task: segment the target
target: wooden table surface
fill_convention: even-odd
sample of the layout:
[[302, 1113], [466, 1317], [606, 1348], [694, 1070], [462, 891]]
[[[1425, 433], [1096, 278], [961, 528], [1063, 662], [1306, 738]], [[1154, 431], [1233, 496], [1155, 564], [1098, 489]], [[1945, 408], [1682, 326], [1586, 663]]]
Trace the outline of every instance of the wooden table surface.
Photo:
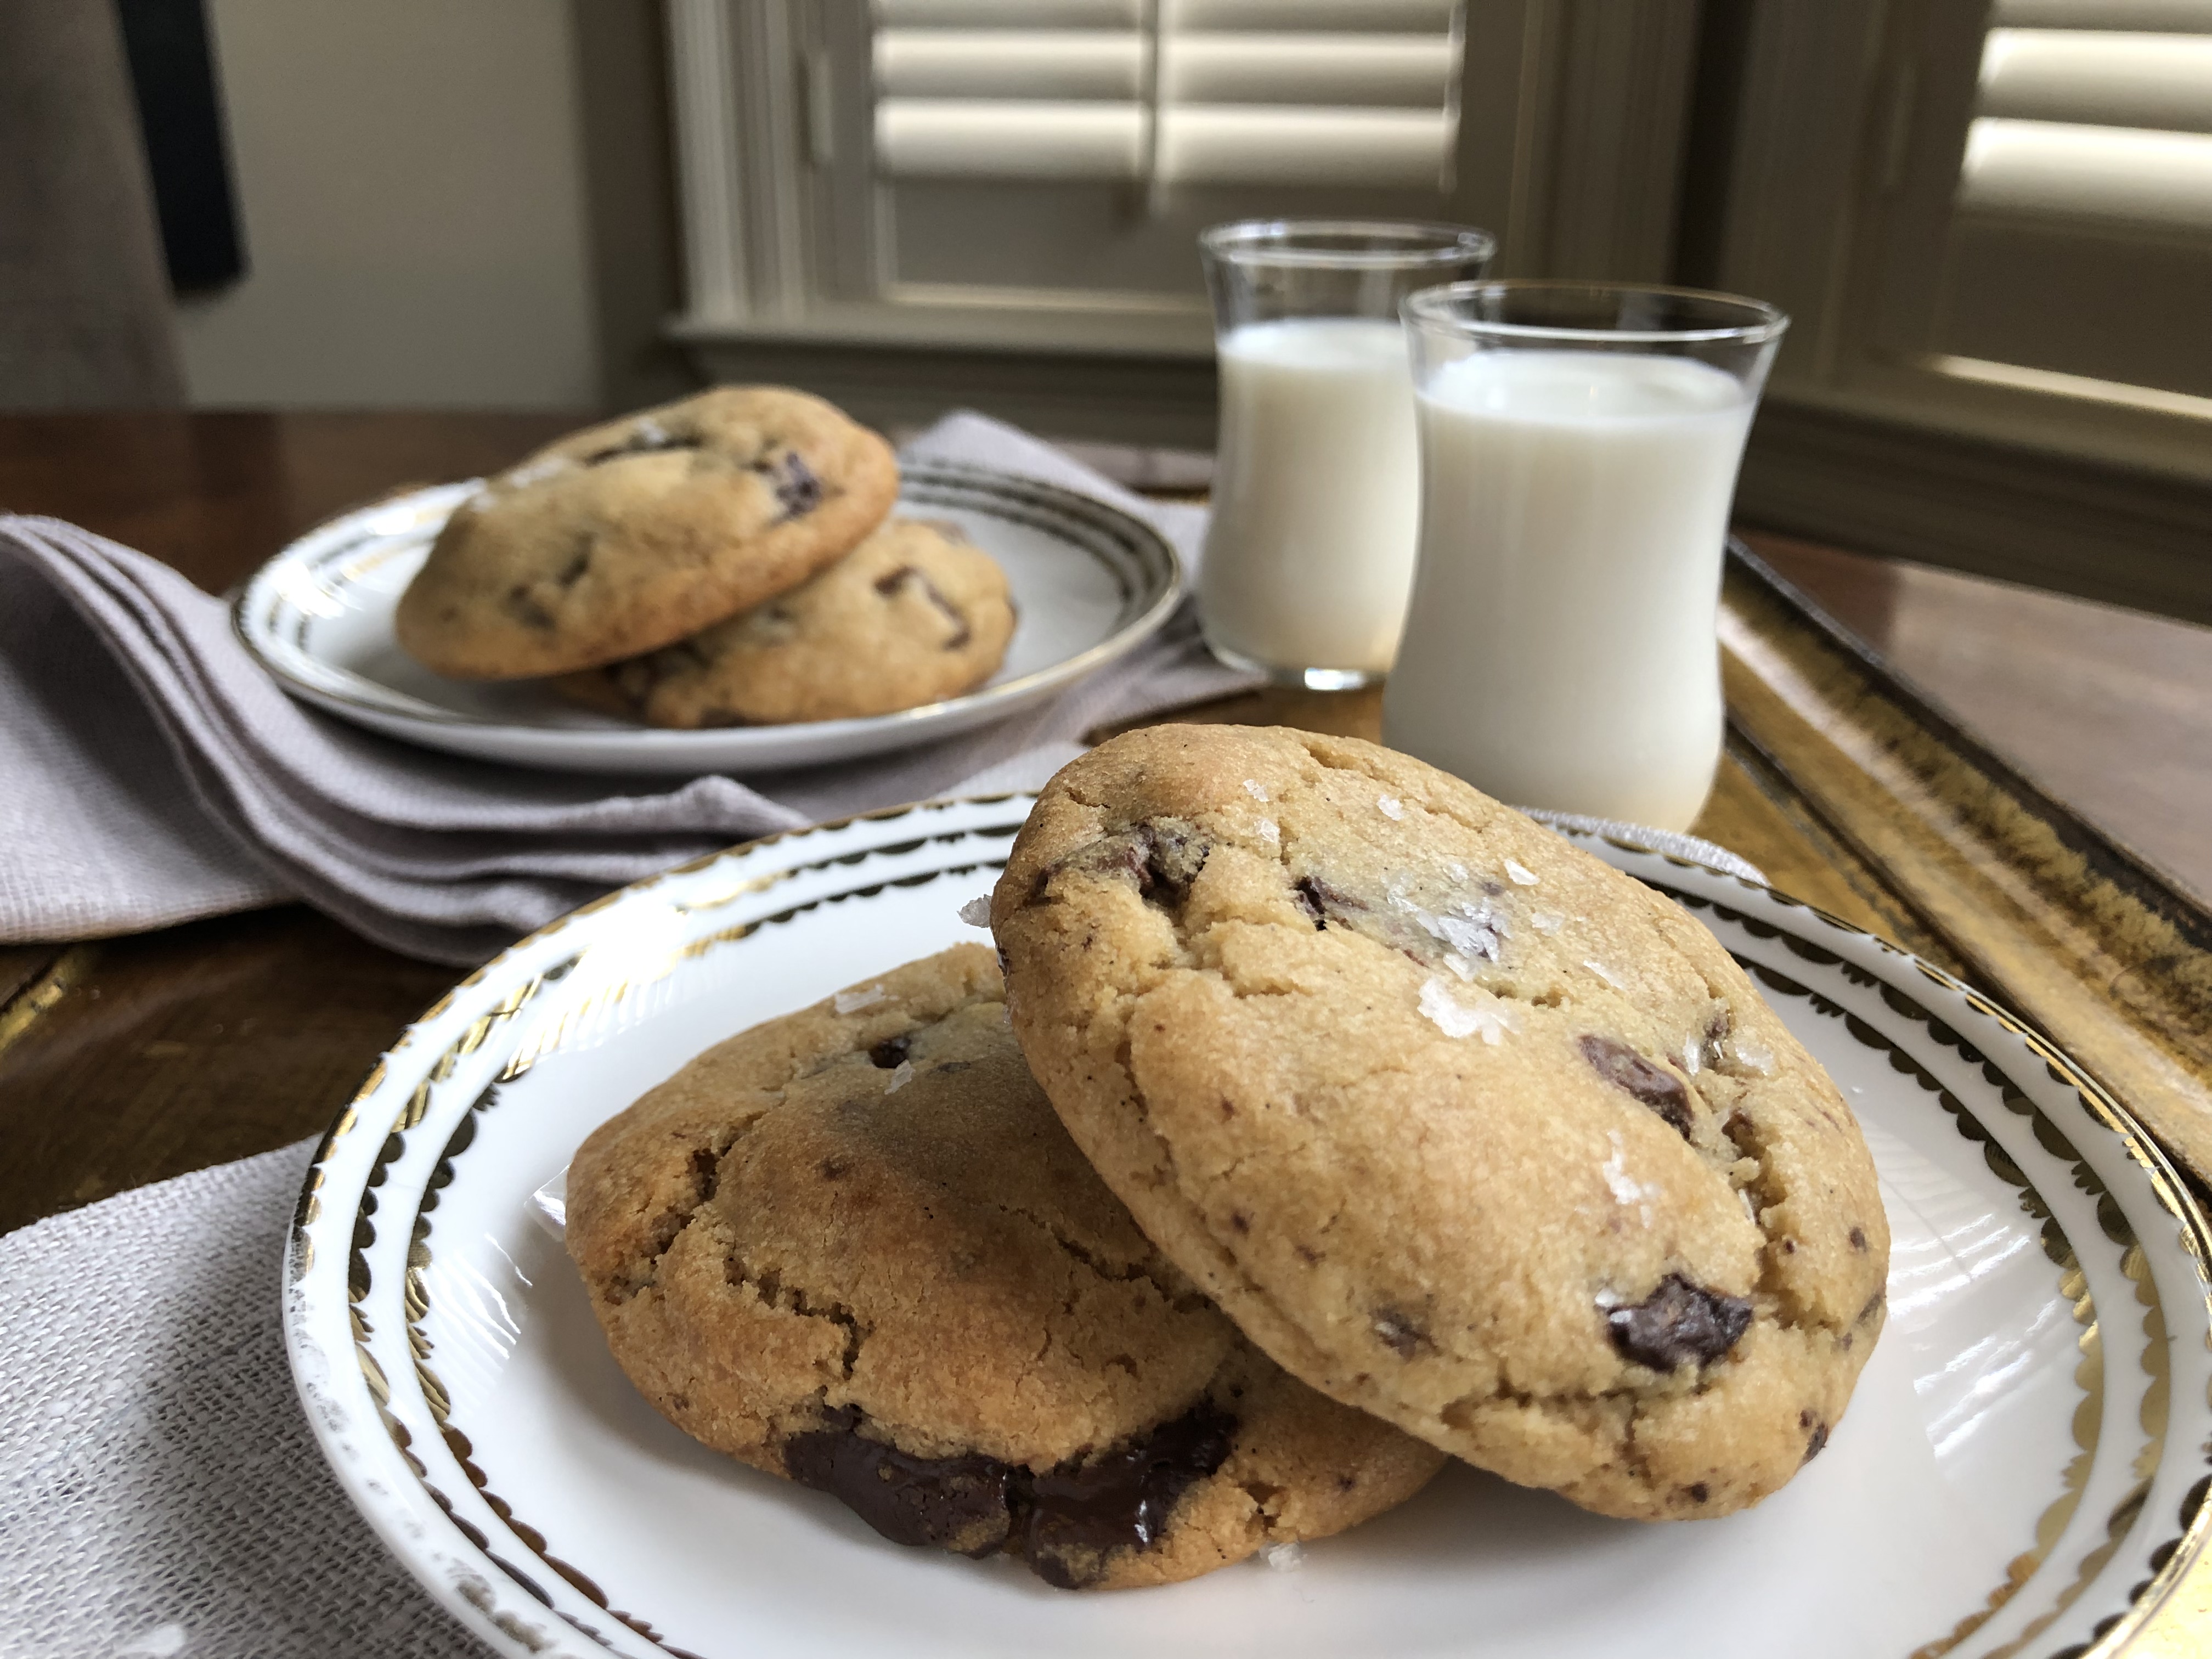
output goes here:
[[[106, 941], [0, 946], [0, 1131], [11, 1152], [0, 1164], [0, 1231], [142, 1183], [275, 1147], [323, 1128], [400, 1027], [459, 977], [452, 969], [410, 960], [369, 944], [303, 907], [288, 906]], [[2202, 892], [2212, 889], [2212, 631], [1756, 534], [1752, 544], [1873, 646], [1905, 656], [1926, 688], [1968, 712], [2023, 770]], [[288, 539], [335, 512], [404, 484], [466, 476], [497, 466], [575, 423], [560, 416], [392, 413], [333, 415], [193, 414], [0, 417], [0, 509], [60, 515], [159, 556], [211, 592], [233, 584]], [[1970, 975], [1977, 966], [1971, 936], [1873, 859], [1760, 744], [1739, 732], [1698, 830], [1763, 866], [1776, 884]], [[1274, 723], [1375, 737], [1378, 698], [1275, 691], [1234, 699], [1177, 717]], [[2082, 687], [2098, 687], [2094, 710], [2081, 707]]]

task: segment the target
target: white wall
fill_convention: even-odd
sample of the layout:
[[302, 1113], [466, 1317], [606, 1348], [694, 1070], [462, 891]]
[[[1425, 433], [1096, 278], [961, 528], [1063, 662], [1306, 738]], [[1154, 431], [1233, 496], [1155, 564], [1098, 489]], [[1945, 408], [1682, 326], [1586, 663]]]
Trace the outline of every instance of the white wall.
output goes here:
[[568, 5], [552, 0], [216, 0], [210, 7], [249, 268], [244, 281], [215, 295], [180, 302], [179, 325], [191, 400], [196, 406], [592, 408], [599, 398], [573, 19]]

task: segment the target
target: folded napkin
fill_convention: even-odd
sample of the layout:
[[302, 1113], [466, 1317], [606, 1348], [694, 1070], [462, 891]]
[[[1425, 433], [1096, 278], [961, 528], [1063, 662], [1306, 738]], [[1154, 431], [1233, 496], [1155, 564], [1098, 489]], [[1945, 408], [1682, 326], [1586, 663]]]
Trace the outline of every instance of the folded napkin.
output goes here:
[[354, 1510], [322, 1460], [293, 1389], [283, 1341], [277, 1269], [289, 1220], [313, 1146], [305, 1140], [292, 1147], [137, 1190], [0, 1237], [0, 1278], [10, 1290], [0, 1310], [0, 1653], [55, 1659], [221, 1659], [314, 1654], [319, 1659], [459, 1659], [486, 1651], [419, 1588]]
[[[392, 948], [433, 960], [471, 963], [608, 889], [749, 836], [931, 796], [1035, 787], [1075, 752], [1087, 730], [1255, 686], [1258, 678], [1222, 667], [1205, 651], [1188, 603], [1147, 645], [1041, 707], [975, 732], [881, 757], [739, 781], [713, 775], [674, 787], [516, 769], [420, 750], [350, 726], [289, 698], [235, 641], [226, 606], [156, 561], [52, 519], [0, 515], [0, 943], [110, 936], [299, 897]], [[906, 457], [969, 462], [1039, 478], [1105, 500], [1155, 525], [1194, 569], [1206, 520], [1203, 508], [1149, 502], [1026, 434], [981, 416], [957, 412], [908, 444]]]

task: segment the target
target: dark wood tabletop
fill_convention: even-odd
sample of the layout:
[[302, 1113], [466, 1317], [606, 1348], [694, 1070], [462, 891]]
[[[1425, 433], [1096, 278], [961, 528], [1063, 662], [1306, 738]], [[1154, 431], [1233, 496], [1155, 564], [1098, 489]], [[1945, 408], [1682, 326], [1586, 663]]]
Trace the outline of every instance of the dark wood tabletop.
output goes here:
[[[1988, 898], [1936, 856], [1979, 830], [1933, 829], [1934, 848], [1887, 839], [1881, 779], [1881, 738], [1848, 766], [1826, 752], [1857, 753], [1782, 659], [1795, 651], [1848, 677], [1858, 644], [1886, 655], [1960, 721], [1970, 762], [1984, 739], [2009, 787], [2080, 817], [2119, 848], [2089, 861], [2142, 900], [2149, 928], [2197, 925], [2171, 896], [2212, 886], [2212, 630], [1747, 532], [1753, 548], [1849, 630], [1828, 636], [1741, 572], [1730, 576], [1730, 754], [1698, 830], [1762, 865], [1776, 884], [2035, 1007], [2041, 959], [2024, 963], [2013, 897]], [[0, 945], [0, 1231], [155, 1180], [276, 1147], [323, 1128], [398, 1030], [459, 977], [454, 969], [399, 957], [295, 904], [124, 939]], [[367, 413], [0, 416], [0, 508], [66, 518], [167, 561], [209, 592], [222, 592], [297, 534], [338, 511], [406, 486], [489, 471], [578, 422], [559, 414]], [[2118, 1075], [2160, 1078], [2160, 1056], [2212, 1051], [2185, 1006], [2201, 963], [2152, 939], [2130, 964], [2125, 932], [2063, 946], [2076, 981], [2141, 970], [2120, 1027], [2063, 1036]], [[1380, 726], [1376, 696], [1264, 692], [1176, 716], [1282, 724], [1373, 737]], [[2069, 896], [2047, 894], [2046, 934], [2072, 915]], [[2142, 1032], [2166, 1046], [2146, 1056]]]

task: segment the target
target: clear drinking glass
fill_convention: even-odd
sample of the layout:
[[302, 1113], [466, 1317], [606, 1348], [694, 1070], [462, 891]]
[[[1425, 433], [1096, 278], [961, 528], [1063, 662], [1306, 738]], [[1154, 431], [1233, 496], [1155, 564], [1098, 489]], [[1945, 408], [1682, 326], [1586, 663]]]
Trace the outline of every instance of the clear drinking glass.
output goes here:
[[1716, 626], [1723, 547], [1736, 476], [1754, 408], [1788, 318], [1762, 301], [1684, 289], [1540, 281], [1452, 283], [1412, 295], [1403, 307], [1416, 389], [1422, 460], [1419, 551], [1407, 631], [1383, 699], [1383, 739], [1511, 802], [1686, 830], [1708, 795], [1721, 753], [1723, 720]]
[[1411, 381], [1399, 305], [1411, 291], [1483, 272], [1496, 246], [1487, 232], [1452, 225], [1314, 221], [1225, 223], [1206, 231], [1200, 240], [1217, 324], [1220, 421], [1212, 520], [1199, 580], [1200, 616], [1208, 647], [1231, 665], [1263, 670], [1279, 682], [1329, 690], [1361, 686], [1389, 672], [1396, 652], [1414, 566], [1418, 457]]

